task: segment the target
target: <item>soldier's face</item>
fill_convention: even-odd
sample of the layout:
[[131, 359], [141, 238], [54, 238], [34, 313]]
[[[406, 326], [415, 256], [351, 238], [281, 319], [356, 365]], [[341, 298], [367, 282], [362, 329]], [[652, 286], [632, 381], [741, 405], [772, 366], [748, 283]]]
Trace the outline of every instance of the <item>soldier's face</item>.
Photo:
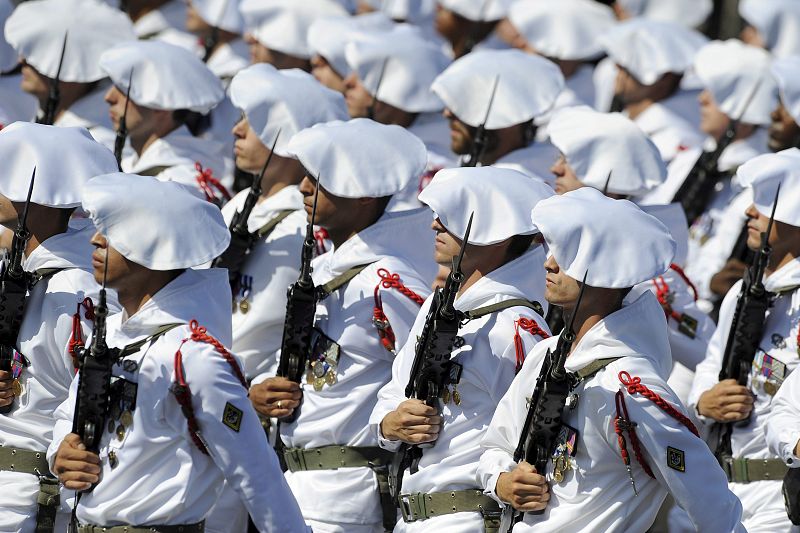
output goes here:
[[132, 99], [128, 104], [127, 109], [127, 114], [125, 114], [126, 104], [126, 94], [113, 85], [107, 92], [104, 98], [109, 107], [109, 116], [115, 129], [118, 129], [121, 118], [125, 115], [126, 121], [126, 127], [131, 134], [135, 134], [145, 124], [147, 112], [146, 108], [141, 107], [134, 103]]
[[440, 35], [449, 41], [453, 42], [460, 38], [465, 31], [464, 24], [464, 19], [460, 17], [450, 10], [437, 4], [435, 19], [435, 29]]
[[349, 113], [352, 118], [364, 118], [368, 117], [368, 110], [372, 103], [373, 97], [367, 90], [355, 72], [353, 72], [344, 80], [345, 90], [344, 94]]
[[[340, 218], [346, 215], [347, 209], [351, 207], [347, 198], [341, 198], [333, 195], [326, 191], [324, 187], [320, 187], [318, 196], [314, 224], [329, 229], [332, 224], [336, 224]], [[304, 197], [304, 207], [307, 215], [307, 219], [310, 223], [315, 193], [318, 186], [316, 179], [306, 175], [300, 183], [300, 191]]]
[[720, 139], [730, 122], [729, 118], [719, 107], [710, 91], [706, 89], [700, 93], [698, 99], [700, 106], [700, 129], [705, 133], [711, 136], [715, 139]]
[[18, 212], [13, 202], [2, 194], [0, 194], [0, 225], [13, 230], [16, 226], [18, 216]]
[[320, 83], [332, 90], [345, 94], [346, 87], [344, 78], [332, 68], [328, 61], [319, 55], [314, 55], [311, 60], [311, 73]]
[[785, 107], [781, 101], [778, 106], [771, 114], [771, 124], [768, 130], [768, 146], [771, 151], [775, 152], [794, 147], [800, 147], [800, 127]]
[[98, 284], [102, 284], [104, 275], [106, 268], [106, 263], [108, 263], [106, 281], [107, 286], [113, 288], [118, 288], [137, 266], [124, 257], [115, 249], [109, 245], [105, 236], [97, 232], [91, 239], [91, 244], [95, 246], [95, 250], [92, 255], [93, 277]]
[[[769, 216], [763, 214], [757, 209], [755, 205], [751, 204], [745, 212], [748, 219], [747, 224], [748, 231], [747, 242], [748, 247], [752, 250], [756, 250], [760, 249], [761, 243], [761, 234], [767, 231], [769, 223]], [[777, 243], [780, 237], [779, 232], [779, 226], [789, 226], [776, 221], [773, 225], [768, 240], [769, 244], [773, 246]]]
[[565, 156], [562, 153], [550, 169], [552, 173], [556, 176], [555, 185], [555, 190], [557, 194], [563, 194], [570, 191], [578, 189], [584, 186], [584, 185], [577, 177], [574, 171], [567, 161]]
[[187, 4], [186, 20], [185, 25], [187, 31], [196, 35], [205, 35], [210, 34], [212, 28], [199, 14], [190, 0]]
[[20, 87], [23, 91], [37, 97], [40, 101], [44, 101], [48, 96], [50, 84], [50, 78], [47, 77], [38, 72], [35, 68], [24, 62], [21, 73], [22, 75]]
[[618, 65], [618, 71], [615, 86], [615, 95], [622, 99], [625, 104], [629, 104], [639, 102], [648, 96], [650, 86], [646, 86], [641, 83], [624, 68]]
[[270, 151], [263, 143], [256, 133], [250, 126], [245, 116], [235, 125], [232, 132], [235, 138], [234, 150], [236, 166], [245, 171], [253, 173], [259, 172], [268, 158]]
[[437, 264], [448, 267], [452, 266], [452, 259], [459, 254], [462, 243], [463, 242], [447, 230], [437, 217], [432, 223], [431, 228], [436, 232], [434, 254], [434, 259]]
[[580, 283], [561, 270], [554, 257], [551, 254], [544, 263], [546, 274], [545, 299], [552, 304], [570, 308], [576, 303], [580, 292]]
[[445, 108], [443, 114], [449, 120], [451, 143], [451, 149], [455, 154], [462, 155], [469, 154], [472, 149], [473, 141], [473, 133], [474, 129], [470, 127], [459, 119], [449, 109]]

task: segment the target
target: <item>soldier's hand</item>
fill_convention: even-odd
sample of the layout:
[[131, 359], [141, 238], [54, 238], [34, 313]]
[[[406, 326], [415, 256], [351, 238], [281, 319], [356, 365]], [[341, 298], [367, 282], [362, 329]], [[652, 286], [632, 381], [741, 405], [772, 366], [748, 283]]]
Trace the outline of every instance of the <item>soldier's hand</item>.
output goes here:
[[399, 404], [396, 410], [387, 414], [381, 422], [381, 431], [385, 439], [396, 441], [400, 441], [411, 444], [418, 444], [436, 441], [441, 428], [442, 417], [438, 415], [437, 410], [418, 399], [409, 399]]
[[101, 470], [100, 459], [98, 455], [87, 450], [77, 434], [71, 433], [64, 438], [57, 451], [54, 466], [54, 471], [66, 489], [79, 491], [88, 489], [93, 485], [99, 482]]
[[724, 297], [730, 289], [738, 280], [742, 279], [747, 268], [747, 264], [737, 259], [729, 259], [721, 271], [715, 274], [710, 280], [709, 287], [713, 293]]
[[749, 389], [741, 385], [734, 379], [727, 379], [718, 383], [701, 395], [698, 401], [697, 408], [698, 413], [719, 422], [732, 422], [742, 420], [749, 416], [753, 407], [754, 399]]
[[12, 387], [13, 381], [11, 372], [5, 371], [0, 371], [0, 407], [4, 407], [10, 405], [14, 400], [14, 395]]
[[545, 509], [550, 498], [549, 487], [545, 477], [537, 473], [535, 468], [527, 462], [523, 461], [517, 465], [513, 471], [501, 473], [496, 483], [495, 492], [500, 499], [519, 511], [536, 511]]
[[258, 384], [252, 385], [250, 389], [250, 399], [256, 411], [265, 416], [277, 418], [284, 418], [290, 416], [300, 404], [302, 399], [302, 390], [299, 384], [284, 377], [272, 377]]

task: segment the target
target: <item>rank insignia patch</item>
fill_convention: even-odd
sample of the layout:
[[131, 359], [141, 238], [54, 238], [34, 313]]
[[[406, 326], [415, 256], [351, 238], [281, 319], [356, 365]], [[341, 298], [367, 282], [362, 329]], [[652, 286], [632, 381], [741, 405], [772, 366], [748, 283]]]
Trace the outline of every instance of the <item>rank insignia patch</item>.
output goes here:
[[682, 450], [675, 448], [671, 447], [667, 447], [667, 466], [671, 468], [681, 472], [685, 472], [686, 468], [685, 461], [685, 454]]
[[239, 432], [243, 414], [242, 410], [241, 410], [229, 402], [227, 402], [223, 414], [223, 423], [232, 430]]

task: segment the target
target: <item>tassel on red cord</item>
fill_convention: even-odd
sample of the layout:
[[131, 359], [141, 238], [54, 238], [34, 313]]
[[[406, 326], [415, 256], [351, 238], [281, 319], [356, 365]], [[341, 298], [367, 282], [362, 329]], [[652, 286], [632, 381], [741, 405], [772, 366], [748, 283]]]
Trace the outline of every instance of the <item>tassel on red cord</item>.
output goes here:
[[391, 273], [386, 268], [379, 268], [377, 273], [381, 280], [376, 286], [374, 290], [374, 299], [373, 322], [377, 330], [381, 344], [391, 353], [395, 353], [395, 343], [396, 337], [386, 316], [383, 310], [380, 292], [381, 288], [388, 289], [393, 288], [413, 301], [418, 305], [422, 305], [424, 298], [405, 286], [400, 279], [399, 274]]
[[85, 308], [84, 315], [87, 320], [94, 320], [94, 309], [92, 300], [87, 297], [84, 300], [78, 303], [76, 311], [72, 317], [72, 330], [68, 346], [68, 352], [71, 358], [74, 369], [77, 372], [79, 368], [79, 353], [85, 346], [81, 324], [81, 307]]
[[543, 340], [551, 336], [548, 333], [540, 327], [536, 321], [527, 317], [519, 317], [514, 323], [515, 330], [514, 339], [516, 361], [515, 372], [518, 373], [524, 364], [525, 354], [524, 345], [518, 330], [521, 328], [532, 335], [541, 337]]
[[672, 263], [669, 268], [674, 271], [685, 281], [692, 291], [694, 296], [694, 300], [697, 301], [699, 297], [699, 294], [696, 287], [690, 279], [686, 274], [684, 270], [676, 264]]
[[323, 228], [319, 228], [314, 232], [314, 236], [316, 243], [316, 249], [317, 255], [323, 255], [327, 250], [326, 245], [326, 241], [329, 240], [329, 235], [327, 231]]
[[689, 418], [684, 415], [660, 396], [641, 383], [641, 378], [637, 377], [632, 377], [627, 371], [621, 371], [618, 375], [619, 380], [627, 390], [629, 394], [639, 393], [654, 403], [667, 414], [689, 429], [694, 435], [699, 437], [698, 430]]
[[231, 195], [218, 179], [214, 177], [212, 169], [208, 168], [204, 169], [200, 162], [196, 162], [195, 167], [198, 173], [196, 177], [198, 185], [205, 195], [206, 200], [221, 207], [223, 203], [229, 201], [232, 197]]

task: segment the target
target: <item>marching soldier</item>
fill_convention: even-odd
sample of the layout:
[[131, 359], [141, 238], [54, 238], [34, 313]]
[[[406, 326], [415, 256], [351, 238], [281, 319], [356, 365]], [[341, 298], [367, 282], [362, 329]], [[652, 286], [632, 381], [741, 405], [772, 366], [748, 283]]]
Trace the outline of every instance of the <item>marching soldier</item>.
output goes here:
[[779, 94], [779, 100], [776, 107], [771, 114], [771, 123], [768, 131], [769, 137], [768, 143], [771, 151], [776, 152], [794, 147], [800, 147], [800, 76], [797, 75], [800, 64], [800, 56], [793, 56], [773, 60], [771, 67], [771, 72], [777, 83]]
[[154, 39], [163, 40], [177, 44], [176, 39], [185, 42], [185, 27], [187, 8], [186, 3], [181, 0], [123, 0], [122, 7], [133, 23], [135, 35], [138, 39], [147, 40]]
[[497, 47], [500, 43], [492, 39], [492, 34], [498, 24], [507, 14], [511, 2], [507, 0], [437, 0], [436, 14], [434, 20], [436, 31], [451, 45], [453, 57], [457, 59], [471, 52], [475, 48]]
[[530, 206], [554, 194], [547, 184], [512, 170], [487, 167], [476, 169], [452, 169], [440, 171], [427, 189], [420, 194], [420, 200], [430, 206], [436, 217], [432, 227], [437, 235], [435, 257], [439, 265], [452, 266], [451, 260], [459, 253], [471, 215], [474, 219], [460, 268], [464, 280], [453, 303], [461, 323], [450, 362], [461, 371], [459, 379], [442, 392], [440, 413], [438, 397], [434, 406], [427, 405], [423, 398], [407, 398], [404, 387], [417, 378], [412, 372], [425, 328], [434, 327], [426, 321], [433, 300], [429, 297], [423, 304], [406, 342], [393, 363], [392, 380], [380, 390], [370, 421], [382, 447], [395, 451], [401, 443], [413, 445], [432, 442], [433, 448], [424, 448], [420, 462], [404, 474], [397, 499], [403, 518], [394, 531], [491, 531], [499, 519], [499, 506], [476, 485], [476, 470], [481, 451], [479, 444], [501, 395], [507, 390], [527, 351], [538, 341], [550, 335], [543, 317], [544, 270], [542, 265], [546, 256], [529, 215]]

